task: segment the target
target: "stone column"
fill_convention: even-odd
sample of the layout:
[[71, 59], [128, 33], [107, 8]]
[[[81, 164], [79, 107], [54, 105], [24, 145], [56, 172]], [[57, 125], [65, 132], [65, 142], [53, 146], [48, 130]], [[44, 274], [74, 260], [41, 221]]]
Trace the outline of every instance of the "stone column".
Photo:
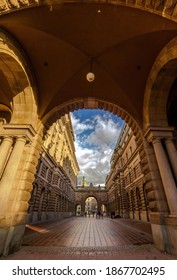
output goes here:
[[171, 164], [173, 169], [174, 175], [177, 181], [177, 151], [172, 138], [166, 138], [165, 141], [166, 148], [168, 153]]
[[5, 211], [8, 207], [8, 202], [11, 203], [9, 200], [9, 195], [14, 181], [16, 176], [16, 172], [17, 172], [21, 157], [21, 156], [23, 152], [26, 141], [25, 137], [18, 137], [16, 140], [15, 144], [9, 159], [8, 161], [4, 172], [0, 183], [0, 189], [1, 193], [0, 202], [1, 207], [0, 210], [1, 213]]
[[152, 141], [153, 147], [155, 152], [156, 158], [161, 176], [168, 204], [170, 210], [170, 214], [175, 215], [177, 214], [177, 202], [176, 204], [177, 198], [177, 190], [176, 186], [170, 166], [164, 150], [160, 138], [153, 138]]
[[4, 136], [2, 142], [0, 146], [0, 178], [1, 176], [5, 165], [12, 146], [13, 140], [13, 138], [9, 136]]

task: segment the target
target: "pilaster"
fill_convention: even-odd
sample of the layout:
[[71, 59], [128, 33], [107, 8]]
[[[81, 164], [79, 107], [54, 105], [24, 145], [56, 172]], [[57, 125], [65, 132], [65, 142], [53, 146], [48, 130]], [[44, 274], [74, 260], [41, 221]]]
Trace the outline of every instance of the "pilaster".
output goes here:
[[173, 128], [169, 127], [165, 128], [150, 127], [152, 128], [149, 128], [145, 135], [147, 137], [148, 141], [152, 143], [154, 150], [159, 169], [163, 184], [163, 185], [171, 215], [177, 215], [177, 190], [173, 175], [171, 170], [170, 165], [162, 144], [162, 140], [168, 137], [172, 137], [172, 134]]

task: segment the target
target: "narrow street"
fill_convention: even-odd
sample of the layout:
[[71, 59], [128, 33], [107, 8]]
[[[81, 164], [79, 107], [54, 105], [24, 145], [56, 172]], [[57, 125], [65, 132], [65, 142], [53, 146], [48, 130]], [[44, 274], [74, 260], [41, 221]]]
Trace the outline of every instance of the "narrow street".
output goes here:
[[52, 260], [63, 259], [78, 260], [76, 259], [84, 260], [89, 259], [93, 260], [106, 259], [110, 260], [121, 259], [123, 260], [128, 259], [132, 260], [141, 259], [143, 260], [148, 259], [164, 260], [177, 259], [174, 256], [165, 254], [156, 249], [153, 243], [151, 232], [150, 224], [126, 219], [112, 219], [105, 217], [102, 219], [97, 219], [91, 216], [92, 217], [74, 217], [47, 222], [43, 222], [31, 225], [27, 225], [21, 250], [12, 254], [7, 257], [3, 257], [3, 259], [14, 260], [35, 260], [47, 259]]

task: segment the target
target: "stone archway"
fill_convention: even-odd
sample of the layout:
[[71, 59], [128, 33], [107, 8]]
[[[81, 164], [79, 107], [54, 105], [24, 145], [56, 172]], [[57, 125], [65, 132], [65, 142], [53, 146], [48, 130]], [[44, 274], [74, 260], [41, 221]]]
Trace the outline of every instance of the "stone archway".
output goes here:
[[[144, 126], [145, 136], [149, 144], [149, 149], [154, 150], [155, 158], [152, 163], [152, 168], [156, 169], [155, 165], [157, 165], [160, 173], [160, 177], [162, 181], [158, 183], [159, 187], [161, 185], [168, 204], [167, 213], [164, 218], [167, 226], [165, 227], [166, 233], [161, 237], [167, 240], [175, 240], [175, 236], [177, 236], [177, 225], [175, 221], [177, 214], [177, 189], [176, 185], [177, 173], [177, 168], [176, 164], [177, 160], [177, 153], [174, 141], [174, 127], [170, 127], [167, 112], [168, 98], [173, 84], [176, 79], [177, 67], [177, 38], [174, 38], [160, 53], [156, 60], [149, 76], [146, 88], [144, 102]], [[158, 232], [159, 230], [159, 225], [157, 225], [157, 219], [151, 217], [152, 230]], [[171, 244], [169, 249], [166, 243], [166, 249], [168, 252], [175, 252], [177, 247]], [[158, 246], [161, 241], [155, 238], [155, 242]], [[154, 176], [158, 179], [158, 175]]]
[[37, 133], [38, 125], [37, 102], [35, 87], [35, 83], [27, 64], [27, 60], [23, 53], [23, 51], [13, 39], [3, 32], [0, 32], [1, 41], [0, 44], [0, 58], [1, 56], [0, 67], [1, 94], [0, 117], [3, 121], [0, 127], [0, 136], [1, 140], [0, 151], [1, 155], [0, 162], [0, 174], [1, 178], [0, 183], [0, 202], [1, 206], [0, 213], [1, 220], [0, 227], [0, 254], [6, 254], [19, 248], [24, 231], [24, 226], [28, 208], [28, 204], [30, 197], [30, 193], [32, 189], [32, 183], [34, 179], [34, 174], [39, 154], [40, 138], [39, 134]]
[[[44, 127], [48, 128], [54, 122], [63, 115], [73, 111], [81, 109], [98, 109], [108, 111], [122, 118], [131, 128], [136, 138], [136, 140], [139, 151], [142, 164], [142, 169], [145, 176], [145, 188], [150, 197], [151, 202], [149, 207], [152, 212], [164, 211], [168, 211], [168, 207], [166, 206], [165, 197], [163, 191], [160, 196], [163, 197], [163, 208], [161, 203], [162, 197], [160, 200], [158, 196], [154, 195], [156, 190], [152, 182], [152, 178], [151, 159], [149, 156], [149, 148], [147, 143], [144, 138], [143, 134], [143, 130], [138, 122], [134, 119], [132, 117], [127, 111], [121, 108], [119, 104], [112, 103], [108, 100], [101, 100], [94, 98], [88, 97], [90, 98], [86, 98], [71, 100], [51, 110], [42, 120]], [[158, 167], [155, 168], [158, 170]]]
[[167, 111], [167, 102], [169, 93], [173, 83], [176, 78], [177, 66], [177, 38], [174, 38], [161, 52], [157, 58], [151, 70], [147, 83], [145, 92], [144, 103], [144, 113], [143, 111], [144, 119], [144, 130], [147, 130], [149, 126], [158, 126], [160, 125], [164, 127], [168, 126]]
[[[65, 105], [65, 106], [61, 104], [61, 108], [57, 110], [55, 109], [55, 113], [50, 115], [50, 118], [45, 117], [43, 121], [43, 126], [41, 126], [40, 133], [36, 135], [42, 140], [42, 137], [41, 137], [46, 130], [57, 118], [65, 113], [69, 113], [71, 111], [75, 108], [79, 109], [80, 108], [88, 108], [92, 109], [95, 108], [107, 110], [122, 117], [129, 125], [132, 129], [136, 137], [138, 144], [143, 163], [144, 163], [143, 167], [149, 179], [147, 182], [147, 193], [153, 191], [153, 187], [152, 184], [149, 188], [149, 182], [151, 182], [151, 175], [147, 160], [148, 156], [146, 154], [143, 137], [142, 135], [142, 131], [137, 123], [127, 112], [116, 105], [104, 100], [99, 101], [92, 98], [88, 98], [81, 101], [71, 101], [69, 105]], [[40, 150], [38, 143], [38, 147], [37, 154], [35, 150], [36, 148], [35, 146], [32, 150], [30, 147], [31, 154], [31, 162], [28, 162], [28, 167], [26, 170], [26, 172], [30, 173], [30, 177], [32, 180], [31, 173], [33, 177], [36, 169], [32, 168], [31, 163], [35, 158], [37, 162], [37, 155]], [[152, 211], [156, 210], [157, 212], [161, 209], [158, 208], [160, 204], [157, 197], [152, 197], [151, 201], [151, 205], [149, 206]], [[22, 195], [26, 194], [26, 187], [27, 185], [30, 192], [31, 190], [32, 184], [26, 177], [23, 181], [24, 185], [22, 188]], [[19, 234], [19, 243], [21, 242], [21, 238], [23, 234], [25, 223], [24, 219], [23, 220], [20, 226], [21, 228], [21, 236]], [[81, 212], [83, 212], [85, 200], [90, 194], [82, 197], [81, 208]], [[98, 209], [101, 209], [102, 202], [99, 201], [99, 198], [96, 197], [98, 204]], [[13, 240], [14, 236], [12, 236], [9, 243], [9, 247], [13, 244]], [[30, 197], [27, 197], [26, 204], [27, 206], [28, 201]], [[17, 249], [19, 245], [15, 240]], [[15, 200], [14, 202], [14, 206], [17, 207]], [[9, 248], [6, 247], [6, 249], [9, 253]], [[26, 213], [24, 210], [24, 216], [25, 218]], [[18, 188], [20, 184], [18, 181]], [[153, 206], [155, 202], [155, 207]], [[17, 213], [19, 211], [17, 208]], [[42, 128], [45, 127], [45, 130]], [[146, 189], [146, 182], [145, 187]], [[24, 176], [24, 174], [21, 175]], [[34, 167], [34, 162], [33, 165]]]
[[105, 189], [104, 190], [99, 187], [86, 187], [82, 188], [77, 188], [75, 192], [75, 205], [81, 205], [81, 214], [83, 215], [85, 212], [85, 202], [89, 197], [93, 197], [96, 199], [97, 203], [97, 209], [100, 210], [101, 210], [101, 205], [104, 204], [106, 205], [107, 203], [107, 193]]
[[[57, 88], [52, 89], [54, 94], [50, 99], [49, 93], [53, 82], [48, 61], [43, 60], [46, 53], [42, 52], [41, 61], [37, 60], [35, 53], [30, 53], [29, 41], [20, 41], [25, 44], [28, 55], [32, 57], [36, 72], [41, 71], [38, 80], [40, 94], [36, 94], [36, 85], [32, 76], [29, 65], [22, 49], [13, 42], [10, 37], [6, 37], [1, 45], [1, 58], [1, 83], [4, 87], [3, 100], [1, 107], [3, 123], [0, 132], [3, 139], [1, 146], [4, 161], [1, 165], [2, 169], [1, 192], [9, 185], [10, 192], [6, 196], [7, 202], [11, 195], [12, 202], [8, 211], [2, 210], [0, 254], [6, 254], [19, 248], [24, 229], [25, 219], [37, 161], [44, 133], [44, 125], [46, 129], [57, 119], [71, 111], [83, 108], [94, 108], [107, 110], [119, 116], [128, 123], [135, 135], [139, 149], [145, 181], [145, 188], [148, 197], [155, 242], [159, 248], [168, 250], [169, 239], [163, 233], [166, 228], [164, 224], [164, 216], [170, 212], [174, 214], [176, 210], [168, 201], [173, 193], [165, 194], [162, 185], [163, 172], [159, 173], [159, 165], [154, 155], [153, 147], [144, 138], [141, 119], [141, 103], [136, 108], [132, 101], [132, 96], [142, 100], [144, 95], [137, 95], [138, 80], [141, 67], [133, 60], [133, 68], [128, 69], [123, 60], [118, 72], [117, 69], [118, 63], [114, 65], [111, 73], [106, 71], [114, 61], [114, 54], [110, 63], [109, 46], [106, 46], [108, 56], [99, 57], [98, 49], [93, 49], [97, 56], [95, 67], [99, 74], [103, 74], [99, 81], [97, 90], [93, 93], [88, 86], [84, 95], [83, 90], [86, 84], [84, 79], [78, 96], [77, 87], [73, 90], [72, 84], [77, 85], [81, 76], [90, 65], [91, 52], [87, 54], [73, 47], [67, 48], [71, 54], [79, 56], [74, 65], [74, 71], [68, 72], [70, 61], [65, 59], [60, 63], [63, 56], [57, 58], [58, 64], [55, 63], [56, 58], [48, 57], [53, 69], [63, 71], [63, 66], [67, 65], [66, 77], [62, 80], [60, 85], [63, 90], [68, 80], [75, 80], [66, 91], [66, 95]], [[164, 81], [162, 77], [166, 77], [165, 70], [159, 56], [157, 61], [154, 65], [154, 71], [150, 77], [147, 86], [144, 107], [144, 124], [145, 129], [153, 125], [155, 120], [153, 116], [155, 112], [155, 98], [161, 96], [157, 94], [153, 95], [157, 87], [159, 94], [161, 89], [160, 84]], [[146, 7], [153, 11], [167, 17], [172, 17], [176, 15], [175, 4], [170, 3], [156, 4], [154, 0], [152, 5], [147, 1], [125, 1], [116, 1], [120, 7], [129, 5], [129, 11], [132, 6], [146, 11]], [[160, 21], [158, 29], [148, 28], [137, 33], [133, 33], [134, 39], [126, 38], [125, 42], [126, 49], [129, 50], [130, 42], [135, 46], [140, 43], [147, 42], [146, 38], [150, 38], [152, 42], [155, 37], [161, 38], [162, 27]], [[150, 64], [146, 65], [148, 70], [154, 58], [164, 44], [176, 35], [176, 31], [169, 24], [166, 28], [166, 40], [158, 41], [158, 48], [151, 51]], [[169, 44], [166, 49], [171, 51], [171, 58], [166, 61], [168, 63], [167, 72], [177, 69], [175, 63], [176, 55]], [[163, 117], [164, 107], [167, 97], [165, 93], [170, 89], [170, 80], [163, 84], [168, 89], [163, 93], [164, 99], [160, 106], [162, 110], [159, 116]], [[111, 93], [107, 91], [103, 98], [99, 85], [103, 86], [104, 76], [108, 89], [112, 83]], [[131, 86], [126, 89], [127, 79], [132, 73], [136, 81], [130, 80], [134, 85], [133, 96]], [[60, 39], [50, 35], [54, 50], [58, 50]], [[118, 58], [119, 63], [125, 48], [120, 42], [115, 42], [119, 52], [119, 45], [121, 50]], [[41, 81], [46, 81], [46, 72], [51, 81], [46, 88]], [[39, 33], [42, 44], [44, 35], [49, 33], [44, 31]], [[123, 90], [119, 84], [122, 76], [127, 77], [122, 85]], [[145, 134], [148, 141], [152, 134], [152, 129]], [[171, 129], [167, 125], [166, 133], [171, 136]], [[34, 38], [38, 38], [38, 33], [33, 32]], [[54, 106], [59, 97], [61, 98], [58, 105]], [[115, 69], [117, 74], [123, 74], [119, 77], [115, 76]], [[98, 42], [90, 47], [99, 46]], [[2, 21], [2, 26], [6, 27], [6, 23]], [[156, 149], [156, 153], [158, 153], [160, 143]], [[61, 50], [66, 48], [66, 41]], [[29, 26], [28, 31], [35, 30]], [[38, 109], [40, 113], [40, 119], [38, 119]], [[5, 38], [4, 32], [0, 37]], [[48, 11], [44, 9], [46, 13], [52, 15]], [[145, 82], [147, 73], [143, 77]], [[69, 96], [72, 89], [72, 98]], [[36, 96], [41, 97], [39, 102]], [[20, 7], [18, 1], [16, 8]], [[143, 92], [141, 87], [138, 92]], [[106, 1], [98, 1], [102, 4]], [[40, 108], [40, 102], [44, 103]], [[23, 26], [23, 22], [18, 26]], [[134, 52], [138, 51], [134, 47]], [[4, 123], [4, 118], [8, 123]], [[170, 143], [168, 138], [168, 148]], [[165, 223], [170, 223], [169, 219]], [[22, 9], [18, 11], [23, 13]], [[91, 26], [86, 24], [87, 28]], [[126, 74], [130, 70], [129, 75]]]
[[96, 196], [88, 196], [85, 200], [85, 213], [89, 214], [90, 217], [90, 214], [93, 214], [94, 217], [94, 214], [92, 213], [96, 213], [98, 208], [98, 200], [94, 197]]
[[[57, 119], [66, 113], [78, 109], [84, 108], [88, 108], [92, 109], [95, 108], [99, 109], [103, 109], [118, 115], [127, 122], [132, 129], [136, 137], [144, 166], [144, 170], [149, 179], [148, 183], [147, 192], [153, 190], [152, 184], [149, 188], [149, 182], [151, 182], [151, 176], [147, 160], [148, 156], [146, 155], [143, 138], [142, 131], [139, 125], [126, 111], [116, 104], [112, 103], [108, 100], [101, 100], [94, 98], [83, 98], [83, 99], [70, 100], [67, 104], [61, 104], [60, 107], [55, 108], [47, 115], [41, 120], [45, 128], [47, 128]], [[12, 227], [10, 224], [10, 231], [12, 228], [12, 232], [18, 232], [19, 239], [19, 243], [15, 242], [16, 249], [18, 248], [21, 241], [21, 237], [23, 235], [25, 220], [26, 211], [28, 207], [29, 193], [31, 191], [32, 183], [32, 179], [34, 175], [35, 171], [35, 162], [37, 162], [37, 155], [39, 154], [40, 148], [39, 139], [42, 140], [41, 136], [43, 135], [43, 126], [41, 125], [40, 133], [33, 133], [33, 139], [36, 138], [36, 141], [33, 140], [34, 146], [28, 146], [27, 150], [25, 150], [23, 157], [19, 158], [21, 167], [19, 165], [17, 172], [21, 172], [22, 177], [22, 181], [15, 182], [17, 185], [17, 189], [20, 189], [21, 196], [19, 200], [20, 202], [24, 195], [26, 195], [26, 199], [24, 204], [24, 208], [23, 219], [21, 216], [20, 224]], [[13, 250], [13, 244], [14, 234], [12, 233], [11, 237], [7, 240], [5, 249], [3, 249], [4, 253], [5, 254], [11, 250]], [[14, 105], [15, 110], [12, 116], [13, 121], [17, 123], [21, 123], [18, 114], [19, 107]], [[158, 203], [158, 199], [159, 198], [155, 197], [150, 200], [155, 203], [155, 207], [153, 203], [151, 203], [150, 207], [153, 212], [155, 208], [158, 211], [159, 211]], [[26, 169], [24, 173], [22, 173], [22, 165], [25, 156], [28, 151], [30, 151], [30, 160], [25, 161]], [[14, 200], [14, 206], [13, 210], [14, 214], [19, 214], [19, 210], [17, 200]], [[17, 100], [25, 100], [21, 97], [21, 93], [16, 95], [14, 104], [19, 104]], [[29, 114], [27, 114], [27, 118], [33, 110], [33, 106], [29, 106]], [[6, 124], [2, 128], [9, 128]], [[30, 103], [28, 103], [22, 103], [26, 105]], [[36, 145], [38, 145], [37, 151], [36, 149]], [[21, 235], [19, 233], [19, 227], [20, 229]], [[36, 126], [38, 121], [35, 121]], [[11, 121], [10, 123], [10, 129], [11, 127]], [[14, 176], [17, 174], [15, 172]], [[16, 190], [16, 195], [18, 192]]]

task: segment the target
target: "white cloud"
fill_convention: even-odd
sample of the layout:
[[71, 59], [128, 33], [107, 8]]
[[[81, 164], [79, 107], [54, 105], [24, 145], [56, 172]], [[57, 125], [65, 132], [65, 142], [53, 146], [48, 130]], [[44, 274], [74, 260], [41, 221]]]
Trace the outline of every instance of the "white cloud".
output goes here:
[[71, 113], [72, 124], [73, 126], [74, 132], [77, 136], [78, 135], [84, 132], [84, 131], [94, 129], [94, 126], [90, 123], [85, 122], [87, 121], [83, 122], [79, 122], [81, 121], [75, 117], [73, 113]]
[[76, 155], [80, 169], [78, 180], [78, 184], [80, 184], [84, 175], [86, 179], [88, 186], [92, 181], [93, 185], [104, 185], [106, 177], [109, 171], [110, 159], [118, 138], [121, 129], [119, 121], [112, 120], [111, 114], [107, 113], [102, 115], [95, 115], [95, 116], [85, 120], [82, 122], [72, 114], [71, 117], [75, 135], [76, 142], [75, 140]]
[[119, 123], [115, 123], [111, 118], [111, 117], [108, 119], [101, 118], [101, 116], [96, 116], [95, 119], [95, 130], [89, 135], [85, 141], [89, 144], [95, 145], [102, 149], [106, 147], [108, 148], [113, 146], [117, 140], [118, 136], [120, 132], [120, 127]]

